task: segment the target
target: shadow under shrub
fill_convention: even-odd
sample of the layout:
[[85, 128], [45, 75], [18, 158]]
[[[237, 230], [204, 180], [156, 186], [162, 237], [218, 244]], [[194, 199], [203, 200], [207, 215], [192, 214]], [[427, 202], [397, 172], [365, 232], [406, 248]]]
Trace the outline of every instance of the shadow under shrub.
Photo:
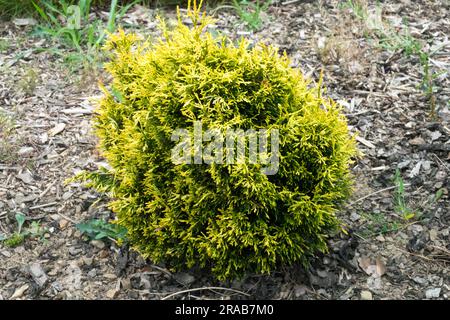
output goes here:
[[[242, 40], [236, 45], [224, 38], [215, 37], [206, 31], [212, 20], [197, 10], [189, 10], [192, 26], [184, 26], [180, 19], [174, 30], [168, 30], [162, 22], [163, 40], [153, 43], [122, 31], [112, 36], [105, 47], [112, 55], [107, 68], [113, 79], [110, 89], [103, 88], [104, 96], [99, 100], [95, 124], [101, 150], [112, 168], [89, 173], [85, 172], [75, 178], [86, 181], [87, 185], [112, 195], [111, 208], [117, 215], [117, 223], [126, 228], [128, 241], [144, 256], [156, 262], [163, 261], [175, 269], [197, 266], [209, 268], [221, 279], [239, 276], [246, 272], [268, 273], [279, 265], [301, 262], [306, 265], [310, 256], [327, 250], [326, 239], [340, 225], [335, 215], [340, 202], [348, 196], [350, 188], [349, 164], [356, 151], [354, 140], [349, 134], [346, 122], [335, 102], [320, 95], [320, 86], [314, 87], [304, 79], [300, 71], [291, 68], [289, 58], [279, 55], [276, 48], [259, 44], [250, 49], [248, 41]], [[275, 176], [261, 173], [261, 164], [173, 164], [170, 153], [177, 143], [170, 140], [176, 128], [191, 128], [196, 120], [201, 120], [204, 128], [230, 128], [279, 130], [279, 168]]]

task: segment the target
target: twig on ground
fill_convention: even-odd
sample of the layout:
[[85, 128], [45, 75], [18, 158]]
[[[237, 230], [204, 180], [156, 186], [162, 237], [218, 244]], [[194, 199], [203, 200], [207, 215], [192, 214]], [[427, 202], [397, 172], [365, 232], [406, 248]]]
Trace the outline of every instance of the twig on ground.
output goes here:
[[236, 293], [247, 296], [251, 296], [249, 294], [241, 291], [229, 288], [217, 287], [202, 287], [200, 288], [196, 288], [179, 291], [168, 295], [161, 299], [162, 300], [166, 300], [171, 298], [177, 295], [187, 293], [198, 291], [209, 290], [221, 290], [228, 291]]
[[58, 202], [50, 202], [52, 203], [43, 204], [34, 206], [29, 208], [29, 210], [33, 210], [46, 207], [52, 206], [58, 204]]
[[[391, 186], [377, 191], [365, 196], [354, 201], [348, 204], [348, 205], [352, 206], [357, 203], [366, 199], [373, 196], [374, 195], [397, 188], [397, 186]], [[405, 188], [407, 186], [410, 186], [410, 184], [404, 184]]]
[[66, 220], [74, 224], [77, 224], [80, 223], [67, 216], [59, 212], [56, 213]]

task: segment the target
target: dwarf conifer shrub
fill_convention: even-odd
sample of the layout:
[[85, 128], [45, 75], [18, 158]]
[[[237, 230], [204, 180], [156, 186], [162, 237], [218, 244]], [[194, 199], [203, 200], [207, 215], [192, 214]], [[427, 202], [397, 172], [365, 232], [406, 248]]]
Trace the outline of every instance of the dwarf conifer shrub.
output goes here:
[[[207, 30], [212, 20], [195, 9], [188, 11], [193, 23], [186, 27], [179, 18], [178, 25], [171, 31], [161, 22], [162, 38], [155, 43], [121, 31], [111, 37], [106, 46], [112, 57], [106, 68], [112, 76], [112, 83], [99, 101], [95, 123], [96, 132], [100, 140], [100, 149], [112, 168], [82, 174], [77, 177], [88, 181], [88, 185], [112, 195], [111, 209], [117, 213], [117, 223], [128, 229], [127, 240], [144, 256], [156, 261], [163, 261], [175, 268], [198, 266], [209, 268], [221, 279], [242, 275], [246, 272], [268, 273], [279, 265], [297, 262], [307, 263], [309, 257], [326, 249], [327, 235], [339, 225], [335, 214], [340, 202], [348, 196], [350, 185], [349, 164], [355, 152], [354, 140], [349, 134], [346, 122], [335, 102], [320, 95], [320, 86], [313, 87], [298, 70], [291, 68], [289, 58], [279, 55], [276, 48], [260, 44], [251, 48], [245, 39], [235, 44], [225, 38], [212, 36]], [[264, 172], [264, 162], [245, 161], [230, 163], [224, 160], [227, 152], [216, 152], [215, 159], [224, 161], [205, 163], [206, 157], [200, 158], [201, 164], [193, 160], [198, 148], [183, 149], [192, 157], [190, 163], [173, 163], [173, 150], [181, 143], [172, 136], [177, 129], [185, 129], [185, 146], [195, 145], [193, 127], [200, 121], [203, 128], [224, 132], [229, 129], [278, 131], [278, 152], [275, 148], [275, 142], [268, 137], [266, 159], [279, 159], [271, 175]], [[200, 140], [200, 149], [205, 149], [211, 142]]]

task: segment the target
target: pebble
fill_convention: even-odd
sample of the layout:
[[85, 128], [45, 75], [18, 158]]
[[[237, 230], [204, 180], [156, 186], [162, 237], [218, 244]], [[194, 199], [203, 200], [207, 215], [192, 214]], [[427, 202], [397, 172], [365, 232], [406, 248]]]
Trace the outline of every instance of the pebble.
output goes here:
[[48, 278], [45, 272], [42, 267], [39, 263], [32, 263], [29, 267], [29, 272], [33, 279], [39, 287], [43, 287], [47, 281], [49, 279]]
[[307, 291], [307, 287], [304, 285], [296, 285], [294, 289], [294, 293], [296, 298], [299, 298], [301, 296], [305, 295], [305, 294]]
[[131, 288], [131, 283], [130, 279], [126, 278], [120, 279], [121, 283], [122, 288], [126, 290]]
[[106, 297], [110, 299], [114, 299], [116, 297], [117, 293], [118, 293], [116, 289], [111, 289], [106, 292]]
[[409, 143], [412, 145], [421, 145], [426, 143], [424, 139], [420, 137], [416, 137], [416, 138], [409, 140]]
[[426, 290], [425, 294], [426, 298], [430, 299], [433, 298], [438, 298], [440, 296], [441, 288], [432, 288], [434, 289], [430, 289]]
[[64, 220], [66, 219], [61, 219], [59, 222], [59, 228], [62, 230], [66, 228], [69, 222], [70, 221]]
[[103, 241], [99, 240], [92, 240], [91, 243], [93, 246], [99, 249], [103, 249], [105, 247], [105, 243]]
[[88, 266], [91, 266], [93, 262], [93, 258], [92, 257], [88, 258], [90, 257], [83, 257], [82, 259], [84, 264]]
[[436, 241], [438, 238], [438, 233], [436, 229], [431, 229], [429, 232], [429, 236], [431, 241]]
[[22, 147], [18, 152], [19, 155], [24, 156], [31, 154], [34, 150], [32, 147]]
[[362, 291], [361, 292], [361, 299], [364, 300], [373, 300], [373, 297], [371, 292], [366, 290]]
[[29, 172], [24, 172], [26, 173], [17, 174], [16, 177], [24, 182], [24, 183], [29, 184], [35, 180]]
[[188, 285], [193, 283], [195, 281], [195, 277], [187, 273], [181, 272], [179, 273], [175, 273], [174, 276], [175, 280], [179, 282], [184, 285]]
[[6, 257], [9, 258], [11, 257], [11, 253], [9, 251], [3, 250], [5, 251], [1, 251], [0, 253]]
[[91, 270], [87, 273], [88, 276], [92, 278], [96, 277], [97, 273], [97, 271], [95, 268]]
[[69, 247], [68, 251], [70, 255], [75, 256], [82, 252], [82, 249], [74, 247]]
[[415, 224], [410, 226], [410, 230], [412, 231], [413, 235], [417, 236], [418, 235], [423, 232], [423, 227], [421, 225]]
[[360, 215], [356, 214], [358, 213], [352, 212], [350, 216], [350, 220], [354, 222], [359, 220], [360, 219]]
[[418, 277], [414, 277], [413, 280], [415, 282], [421, 285], [426, 285], [428, 283], [427, 279], [420, 277], [416, 276]]

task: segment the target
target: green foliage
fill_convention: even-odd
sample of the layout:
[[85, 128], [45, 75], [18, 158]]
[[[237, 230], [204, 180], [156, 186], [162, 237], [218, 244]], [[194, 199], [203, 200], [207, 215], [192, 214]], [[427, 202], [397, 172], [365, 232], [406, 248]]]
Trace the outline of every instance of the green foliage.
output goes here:
[[16, 232], [9, 237], [2, 241], [5, 246], [12, 247], [16, 247], [22, 244], [25, 238], [25, 237], [23, 234], [19, 233]]
[[7, 114], [0, 108], [0, 162], [8, 163], [15, 160], [17, 156], [17, 146], [14, 142], [15, 130], [15, 123], [12, 117]]
[[34, 68], [24, 68], [24, 73], [22, 77], [18, 82], [18, 86], [25, 94], [29, 96], [32, 95], [35, 90], [38, 83], [39, 76], [37, 72]]
[[86, 222], [80, 223], [75, 226], [84, 234], [88, 235], [92, 239], [99, 240], [107, 238], [108, 239], [121, 240], [125, 240], [126, 235], [127, 231], [126, 228], [116, 224], [112, 224], [100, 219], [93, 219]]
[[38, 237], [42, 238], [47, 229], [41, 227], [39, 223], [35, 221], [31, 223], [30, 227], [25, 230], [22, 230], [24, 224], [26, 220], [26, 216], [21, 213], [16, 213], [15, 217], [17, 224], [17, 231], [8, 237], [4, 236], [0, 234], [0, 241], [3, 241], [3, 244], [10, 247], [16, 247], [22, 244], [24, 240], [28, 237], [34, 238]]
[[[108, 7], [112, 1], [108, 0], [0, 0], [0, 18], [28, 17], [43, 18], [39, 9], [45, 8], [48, 4], [56, 8], [59, 4], [64, 5], [79, 5], [82, 12], [89, 12], [91, 7]], [[137, 1], [124, 0], [118, 2], [126, 6], [133, 2], [136, 3]], [[137, 2], [147, 4], [151, 1], [145, 0], [141, 0]], [[83, 17], [87, 19], [87, 16]]]
[[[249, 48], [249, 42], [243, 38], [236, 46], [228, 39], [214, 37], [205, 30], [212, 18], [199, 15], [199, 10], [195, 8], [188, 13], [193, 22], [191, 27], [183, 25], [181, 16], [174, 30], [169, 30], [161, 23], [163, 39], [157, 42], [146, 41], [133, 34], [120, 33], [111, 36], [105, 47], [112, 59], [106, 66], [113, 79], [110, 91], [103, 86], [104, 95], [98, 102], [95, 124], [101, 150], [112, 169], [78, 175], [74, 180], [88, 181], [88, 185], [112, 196], [111, 208], [117, 215], [117, 223], [128, 230], [127, 239], [142, 255], [177, 268], [198, 266], [210, 268], [221, 279], [242, 275], [244, 271], [268, 273], [278, 266], [298, 262], [307, 264], [310, 256], [327, 250], [326, 240], [330, 232], [336, 231], [339, 223], [335, 214], [340, 202], [348, 196], [350, 189], [349, 163], [355, 152], [355, 141], [349, 134], [345, 118], [335, 102], [322, 96], [320, 86], [314, 86], [303, 77], [300, 71], [292, 68], [286, 55], [280, 56], [276, 48], [262, 44]], [[227, 128], [280, 130], [279, 171], [275, 176], [261, 173], [261, 164], [240, 163], [234, 164], [173, 164], [170, 154], [176, 142], [171, 141], [171, 135], [177, 128], [191, 128], [195, 120], [201, 120], [204, 127], [218, 129], [223, 132]]]
[[69, 54], [64, 55], [65, 61], [75, 69], [87, 61], [91, 65], [99, 63], [99, 49], [103, 42], [107, 33], [115, 31], [117, 20], [125, 14], [129, 8], [138, 2], [138, 0], [132, 1], [119, 7], [117, 0], [110, 1], [108, 20], [106, 24], [100, 19], [91, 19], [92, 6], [102, 2], [87, 0], [63, 0], [55, 2], [43, 0], [38, 3], [33, 3], [35, 9], [42, 21], [42, 22], [36, 29], [35, 34], [43, 36], [48, 36], [62, 42], [66, 47], [76, 49], [76, 51]]
[[[431, 67], [430, 58], [437, 50], [434, 52], [425, 51], [423, 44], [410, 33], [407, 24], [407, 20], [403, 18], [403, 30], [398, 30], [387, 24], [386, 27], [381, 26], [371, 35], [376, 38], [380, 47], [389, 51], [401, 51], [408, 57], [414, 56], [418, 60], [422, 69], [422, 79], [420, 86], [425, 96], [429, 103], [430, 109], [430, 115], [434, 120], [436, 117], [436, 98], [435, 93], [436, 89], [435, 84], [435, 79], [445, 71], [434, 73]], [[369, 16], [367, 6], [355, 0], [349, 0], [341, 5], [342, 8], [349, 8], [357, 18], [366, 22], [366, 24]], [[377, 1], [377, 7], [381, 17], [381, 4]]]
[[364, 228], [357, 234], [363, 238], [370, 238], [375, 236], [399, 231], [400, 229], [404, 227], [404, 223], [401, 223], [397, 221], [393, 221], [389, 219], [384, 213], [379, 212], [377, 213], [362, 213], [361, 215], [365, 223]]
[[16, 17], [29, 16], [33, 14], [34, 10], [33, 3], [32, 5], [32, 0], [0, 0], [0, 18], [7, 18]]
[[9, 39], [0, 39], [0, 53], [6, 53], [8, 49], [9, 49], [11, 45], [9, 41], [7, 40]]
[[346, 8], [351, 10], [356, 17], [362, 20], [366, 20], [368, 16], [367, 4], [364, 2], [360, 0], [348, 0], [346, 1], [340, 2], [339, 5], [342, 9]]
[[261, 14], [266, 11], [271, 3], [271, 1], [266, 1], [261, 5], [259, 0], [255, 2], [244, 0], [233, 0], [233, 6], [238, 14], [242, 21], [244, 21], [251, 30], [258, 30], [261, 28], [262, 24]]
[[404, 183], [400, 173], [399, 169], [397, 169], [394, 178], [394, 180], [396, 187], [394, 195], [394, 209], [396, 213], [397, 213], [406, 220], [410, 220], [410, 219], [415, 217], [416, 213], [412, 210], [406, 205], [404, 193], [405, 193], [404, 187]]

